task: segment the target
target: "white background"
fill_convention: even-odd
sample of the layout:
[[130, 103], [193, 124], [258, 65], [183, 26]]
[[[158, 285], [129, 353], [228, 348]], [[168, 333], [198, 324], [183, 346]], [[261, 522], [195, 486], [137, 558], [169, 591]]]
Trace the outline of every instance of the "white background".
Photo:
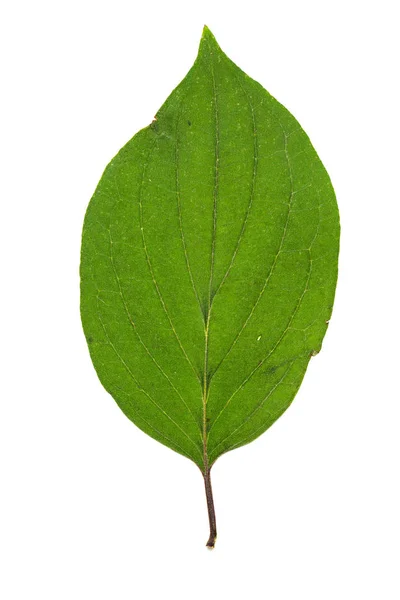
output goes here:
[[[1, 464], [0, 595], [3, 600], [254, 599], [283, 600], [400, 600], [399, 380], [399, 165], [398, 20], [395, 1], [213, 1], [16, 1], [5, 4], [1, 16], [1, 262]], [[224, 456], [212, 470], [219, 534], [215, 551], [206, 551], [207, 519], [202, 477], [192, 463], [146, 436], [127, 420], [99, 383], [89, 357], [79, 319], [78, 271], [81, 227], [86, 206], [106, 164], [135, 132], [148, 124], [168, 94], [184, 76], [194, 60], [204, 22], [210, 27], [225, 52], [291, 110], [310, 136], [333, 181], [342, 218], [341, 268], [335, 309], [321, 354], [313, 359], [295, 403], [268, 432], [252, 444]]]

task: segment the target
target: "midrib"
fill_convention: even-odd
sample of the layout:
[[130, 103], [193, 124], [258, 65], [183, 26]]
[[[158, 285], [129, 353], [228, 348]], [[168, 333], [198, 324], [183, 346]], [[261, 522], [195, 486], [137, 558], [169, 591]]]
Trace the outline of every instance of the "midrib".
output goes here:
[[208, 296], [208, 307], [204, 333], [205, 337], [204, 365], [203, 378], [203, 457], [205, 474], [209, 469], [207, 447], [207, 421], [208, 377], [209, 331], [212, 303], [212, 289], [214, 270], [215, 250], [217, 211], [217, 203], [219, 176], [219, 123], [215, 76], [211, 49], [208, 43], [210, 60], [210, 67], [212, 79], [213, 91], [214, 120], [215, 132], [215, 162], [214, 179], [213, 202], [213, 226], [211, 251], [210, 272]]

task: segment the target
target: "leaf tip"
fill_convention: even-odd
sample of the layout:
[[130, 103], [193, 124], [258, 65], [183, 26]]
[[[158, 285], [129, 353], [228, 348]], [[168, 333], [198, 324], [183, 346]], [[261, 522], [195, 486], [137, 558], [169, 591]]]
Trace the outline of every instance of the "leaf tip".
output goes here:
[[209, 36], [214, 37], [209, 28], [207, 25], [204, 25], [203, 29], [202, 36], [203, 37]]
[[207, 25], [204, 25], [199, 48], [199, 55], [203, 49], [206, 48], [209, 50], [213, 47], [219, 49], [219, 46], [214, 36], [210, 30]]

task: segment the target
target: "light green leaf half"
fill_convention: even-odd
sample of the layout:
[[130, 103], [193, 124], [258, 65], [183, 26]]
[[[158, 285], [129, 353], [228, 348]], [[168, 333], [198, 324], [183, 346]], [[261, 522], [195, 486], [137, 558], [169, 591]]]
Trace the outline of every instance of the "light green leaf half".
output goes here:
[[205, 475], [219, 456], [258, 437], [288, 408], [298, 390], [311, 357], [320, 350], [332, 309], [337, 273], [339, 238], [338, 210], [331, 182], [309, 139], [292, 115], [256, 82], [247, 76], [222, 52], [209, 30], [205, 27], [196, 63], [159, 111], [153, 123], [135, 135], [108, 165], [90, 202], [83, 229], [81, 272], [81, 315], [92, 359], [101, 382], [130, 420], [155, 439], [193, 460]]

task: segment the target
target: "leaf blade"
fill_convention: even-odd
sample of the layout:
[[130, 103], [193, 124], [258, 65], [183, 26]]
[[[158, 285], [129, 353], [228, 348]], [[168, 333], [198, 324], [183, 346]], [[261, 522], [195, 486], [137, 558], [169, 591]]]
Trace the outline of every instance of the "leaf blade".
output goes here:
[[299, 388], [311, 356], [320, 349], [332, 308], [337, 274], [339, 223], [336, 201], [329, 177], [305, 133], [289, 112], [226, 57], [209, 31], [205, 28], [195, 64], [157, 114], [156, 120], [128, 143], [108, 167], [91, 202], [85, 220], [82, 251], [82, 319], [95, 367], [103, 384], [130, 419], [154, 438], [193, 460], [205, 472], [221, 454], [255, 439], [287, 409]]

